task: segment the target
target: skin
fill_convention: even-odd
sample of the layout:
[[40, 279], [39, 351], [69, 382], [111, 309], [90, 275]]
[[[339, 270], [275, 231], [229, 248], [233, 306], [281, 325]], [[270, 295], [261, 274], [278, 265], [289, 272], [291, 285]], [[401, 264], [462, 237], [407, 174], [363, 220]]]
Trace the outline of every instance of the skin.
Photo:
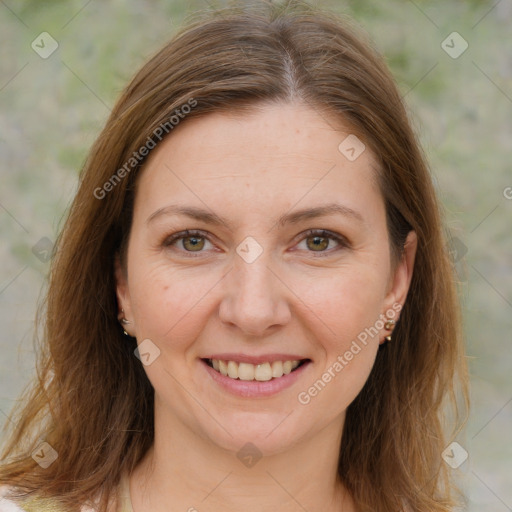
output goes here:
[[[354, 161], [349, 161], [337, 148], [351, 130], [336, 128], [308, 106], [300, 104], [266, 104], [245, 115], [217, 113], [185, 121], [152, 152], [137, 187], [126, 269], [116, 262], [117, 294], [121, 316], [131, 321], [125, 329], [140, 342], [149, 338], [161, 353], [145, 370], [155, 390], [155, 444], [130, 477], [131, 496], [135, 512], [179, 510], [242, 511], [357, 510], [337, 478], [336, 467], [346, 410], [368, 378], [380, 344], [389, 332], [382, 328], [306, 406], [296, 398], [325, 373], [361, 333], [394, 306], [404, 304], [411, 279], [416, 248], [416, 234], [410, 232], [402, 261], [392, 262], [383, 198], [376, 184], [377, 160], [368, 148]], [[312, 361], [292, 386], [268, 398], [241, 398], [227, 393], [206, 373], [200, 357], [222, 351], [257, 355], [273, 353], [299, 354]], [[275, 222], [282, 214], [335, 202], [353, 210], [362, 218], [337, 213], [281, 226]], [[225, 218], [231, 226], [214, 225], [179, 215], [160, 215], [148, 224], [147, 220], [156, 210], [171, 204], [201, 207]], [[187, 238], [165, 247], [165, 238], [188, 228], [207, 232], [198, 253]], [[346, 247], [333, 239], [318, 248], [304, 231], [321, 228], [344, 236], [349, 243]], [[248, 264], [235, 249], [249, 235], [264, 249], [256, 260]], [[246, 467], [235, 455], [250, 440], [264, 456], [252, 467]]]

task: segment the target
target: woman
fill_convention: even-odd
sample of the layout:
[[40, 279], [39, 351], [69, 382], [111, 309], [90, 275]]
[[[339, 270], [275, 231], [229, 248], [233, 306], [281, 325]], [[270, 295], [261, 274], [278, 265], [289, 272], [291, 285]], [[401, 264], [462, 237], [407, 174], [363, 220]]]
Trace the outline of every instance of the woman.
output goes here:
[[262, 5], [258, 8], [217, 12], [186, 27], [139, 71], [118, 101], [82, 172], [78, 191], [53, 259], [47, 303], [45, 341], [38, 382], [13, 422], [17, 426], [5, 446], [0, 474], [4, 497], [0, 510], [134, 510], [213, 510], [452, 511], [456, 497], [447, 467], [440, 455], [452, 439], [445, 436], [445, 398], [455, 399], [457, 381], [467, 403], [466, 373], [453, 277], [443, 238], [438, 204], [425, 162], [409, 124], [401, 98], [381, 58], [340, 19], [303, 4], [291, 2], [284, 6]]

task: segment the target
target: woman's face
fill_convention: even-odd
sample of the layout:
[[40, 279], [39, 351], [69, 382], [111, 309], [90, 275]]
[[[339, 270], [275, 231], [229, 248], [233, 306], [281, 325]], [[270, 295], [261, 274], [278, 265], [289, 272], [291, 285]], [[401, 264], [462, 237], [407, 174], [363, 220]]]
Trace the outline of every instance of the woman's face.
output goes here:
[[145, 370], [155, 390], [156, 428], [174, 424], [219, 446], [236, 451], [250, 441], [264, 453], [276, 453], [309, 438], [330, 426], [341, 433], [345, 411], [367, 381], [380, 344], [389, 332], [383, 328], [385, 314], [396, 319], [409, 287], [415, 247], [414, 232], [409, 236], [405, 258], [394, 267], [391, 260], [384, 203], [376, 182], [376, 159], [348, 130], [336, 131], [314, 110], [301, 104], [264, 105], [250, 114], [231, 116], [222, 112], [187, 120], [152, 152], [138, 183], [127, 256], [127, 276], [116, 266], [118, 300], [129, 323], [127, 330], [137, 338]]

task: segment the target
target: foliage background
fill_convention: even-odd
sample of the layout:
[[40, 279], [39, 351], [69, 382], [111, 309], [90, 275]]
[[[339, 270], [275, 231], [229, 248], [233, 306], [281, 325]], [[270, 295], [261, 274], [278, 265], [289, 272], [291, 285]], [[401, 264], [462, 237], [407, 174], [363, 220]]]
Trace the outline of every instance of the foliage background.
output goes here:
[[[410, 109], [411, 118], [431, 163], [432, 173], [445, 208], [446, 225], [451, 235], [454, 261], [459, 277], [472, 384], [472, 412], [466, 432], [456, 440], [470, 453], [467, 461], [455, 470], [469, 496], [468, 511], [512, 511], [512, 444], [510, 440], [512, 421], [511, 337], [512, 293], [511, 247], [512, 189], [511, 155], [512, 137], [512, 0], [387, 1], [367, 0], [325, 0], [318, 3], [350, 16], [371, 36], [376, 47], [384, 54]], [[76, 188], [78, 172], [115, 99], [137, 69], [168, 40], [189, 14], [226, 3], [212, 0], [52, 0], [4, 0], [0, 2], [0, 261], [0, 426], [8, 421], [7, 416], [19, 394], [34, 373], [33, 335], [35, 307], [43, 292], [49, 263], [45, 261], [45, 238], [54, 241]], [[42, 31], [56, 39], [60, 46], [48, 59], [42, 59], [30, 46]], [[440, 45], [454, 30], [468, 42], [468, 48], [457, 60], [450, 57]]]

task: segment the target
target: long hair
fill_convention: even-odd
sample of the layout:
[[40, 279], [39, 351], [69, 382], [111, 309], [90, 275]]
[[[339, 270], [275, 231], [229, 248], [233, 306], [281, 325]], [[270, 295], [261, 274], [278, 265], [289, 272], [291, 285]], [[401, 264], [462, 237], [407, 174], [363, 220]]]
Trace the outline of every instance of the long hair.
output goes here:
[[[453, 432], [462, 424], [458, 397], [468, 407], [467, 373], [461, 336], [461, 322], [452, 266], [446, 248], [440, 212], [427, 164], [412, 130], [400, 94], [381, 56], [347, 21], [301, 2], [289, 1], [281, 6], [260, 2], [259, 7], [235, 8], [205, 14], [187, 25], [139, 71], [122, 94], [80, 172], [79, 187], [58, 240], [51, 266], [44, 315], [44, 333], [38, 358], [38, 377], [10, 418], [14, 427], [5, 444], [0, 482], [17, 487], [20, 496], [53, 497], [70, 511], [100, 495], [99, 510], [104, 512], [124, 472], [131, 472], [152, 445], [154, 433], [154, 391], [134, 351], [137, 341], [125, 337], [118, 322], [113, 259], [120, 253], [123, 264], [131, 222], [136, 180], [145, 164], [139, 148], [155, 146], [187, 119], [221, 111], [247, 111], [264, 102], [302, 102], [331, 119], [339, 119], [373, 151], [379, 161], [378, 180], [385, 201], [390, 244], [396, 259], [402, 254], [405, 237], [412, 228], [417, 234], [418, 246], [410, 290], [391, 343], [380, 348], [367, 383], [347, 410], [338, 465], [339, 475], [361, 511], [395, 512], [399, 510], [441, 512], [453, 509], [455, 491], [441, 454], [449, 440], [445, 431], [446, 405], [452, 405]], [[44, 440], [58, 453], [58, 459], [46, 468], [40, 467], [30, 455]]]

